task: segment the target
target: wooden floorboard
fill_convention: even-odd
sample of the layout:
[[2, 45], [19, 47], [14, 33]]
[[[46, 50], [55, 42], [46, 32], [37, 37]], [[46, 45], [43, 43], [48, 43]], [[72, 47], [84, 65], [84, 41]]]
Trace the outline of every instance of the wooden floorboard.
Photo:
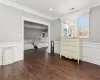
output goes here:
[[25, 59], [24, 61], [20, 61], [15, 63], [11, 65], [6, 66], [2, 67], [4, 68], [0, 67], [0, 80], [100, 80], [100, 66], [99, 66], [85, 62], [81, 62], [78, 66], [77, 61], [67, 59], [63, 58], [60, 59], [59, 55], [55, 54], [55, 56], [50, 56], [50, 54], [46, 53], [44, 47], [43, 49], [33, 50], [29, 50], [25, 51]]

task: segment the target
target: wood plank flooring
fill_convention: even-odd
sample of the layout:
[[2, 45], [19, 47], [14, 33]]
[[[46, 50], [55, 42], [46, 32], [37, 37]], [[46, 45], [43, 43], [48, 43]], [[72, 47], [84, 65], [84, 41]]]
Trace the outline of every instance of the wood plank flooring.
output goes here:
[[24, 61], [20, 61], [15, 63], [11, 65], [6, 66], [2, 68], [1, 66], [0, 69], [0, 80], [100, 80], [100, 66], [99, 66], [92, 64], [84, 62], [81, 62], [78, 66], [77, 61], [66, 59], [64, 58], [60, 59], [59, 55], [55, 54], [55, 56], [51, 56], [46, 53], [45, 50], [46, 49], [40, 49], [38, 50], [29, 50], [25, 51], [25, 59]]

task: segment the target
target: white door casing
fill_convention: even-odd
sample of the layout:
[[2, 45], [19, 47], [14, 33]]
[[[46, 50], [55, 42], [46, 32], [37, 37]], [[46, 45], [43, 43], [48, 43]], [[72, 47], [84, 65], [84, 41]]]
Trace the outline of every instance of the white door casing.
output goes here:
[[35, 19], [33, 19], [26, 17], [23, 16], [22, 19], [22, 45], [23, 55], [24, 57], [24, 21], [28, 21], [37, 23], [42, 24], [44, 24], [48, 26], [48, 40], [49, 38], [48, 42], [49, 46], [48, 44], [48, 53], [50, 53], [50, 44], [51, 46], [50, 41], [50, 23], [39, 20]]

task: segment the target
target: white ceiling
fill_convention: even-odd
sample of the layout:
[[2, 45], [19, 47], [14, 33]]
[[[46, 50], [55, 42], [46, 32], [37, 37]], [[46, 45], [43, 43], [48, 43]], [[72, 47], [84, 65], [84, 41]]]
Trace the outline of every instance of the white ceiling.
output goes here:
[[[76, 9], [72, 11], [74, 11], [79, 9], [88, 7], [93, 6], [99, 4], [100, 4], [100, 0], [9, 0], [11, 1], [24, 6], [36, 11], [41, 13], [45, 15], [50, 17], [57, 18], [62, 16], [70, 12], [73, 12], [70, 10], [68, 9], [74, 8]], [[51, 11], [48, 9], [52, 8], [54, 10]]]

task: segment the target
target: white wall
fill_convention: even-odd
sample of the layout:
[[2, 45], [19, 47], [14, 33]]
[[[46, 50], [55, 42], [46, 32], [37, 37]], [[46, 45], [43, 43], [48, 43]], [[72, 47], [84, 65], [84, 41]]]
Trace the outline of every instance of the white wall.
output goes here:
[[59, 41], [61, 38], [61, 23], [60, 19], [56, 19], [58, 20], [53, 20], [51, 23], [51, 40], [54, 40]]
[[50, 22], [50, 20], [40, 17], [37, 16], [32, 14], [27, 13], [23, 11], [19, 10], [15, 8], [10, 7], [0, 3], [0, 42], [21, 42], [22, 40], [22, 16], [24, 16], [30, 18], [39, 20], [43, 21]]
[[99, 37], [100, 31], [100, 6], [96, 6], [98, 7], [91, 8], [90, 11], [90, 27], [89, 31], [90, 29], [90, 34], [88, 39], [82, 39], [83, 42], [87, 42], [100, 43], [100, 35]]
[[26, 28], [25, 26], [24, 31], [24, 39], [32, 39], [34, 41], [39, 38], [42, 34], [43, 31], [38, 29], [30, 28]]

